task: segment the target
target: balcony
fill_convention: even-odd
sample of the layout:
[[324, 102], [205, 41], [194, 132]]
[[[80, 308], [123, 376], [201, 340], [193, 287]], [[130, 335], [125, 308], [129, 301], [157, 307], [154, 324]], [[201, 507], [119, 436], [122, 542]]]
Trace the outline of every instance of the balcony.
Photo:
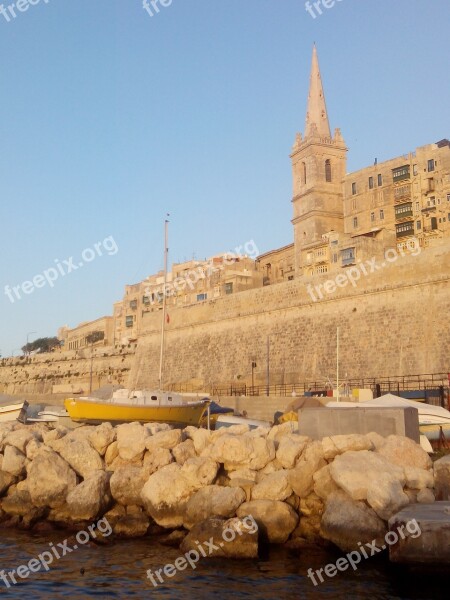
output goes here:
[[409, 165], [405, 165], [403, 166], [392, 170], [393, 180], [394, 184], [401, 181], [405, 181], [410, 179], [410, 167]]
[[411, 186], [409, 185], [401, 185], [401, 186], [394, 188], [394, 202], [397, 203], [403, 203], [411, 198]]
[[405, 220], [410, 220], [414, 216], [413, 214], [412, 203], [410, 202], [411, 203], [407, 203], [399, 205], [395, 207], [395, 220], [401, 222]]
[[414, 235], [414, 221], [409, 221], [411, 222], [407, 222], [396, 225], [396, 236], [397, 238], [406, 237]]

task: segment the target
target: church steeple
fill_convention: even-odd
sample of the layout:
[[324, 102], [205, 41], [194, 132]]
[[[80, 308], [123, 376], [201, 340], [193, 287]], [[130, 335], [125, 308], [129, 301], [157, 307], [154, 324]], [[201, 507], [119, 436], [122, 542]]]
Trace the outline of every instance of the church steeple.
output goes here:
[[331, 134], [326, 105], [320, 71], [316, 46], [314, 43], [313, 51], [308, 101], [306, 119], [305, 138], [311, 137], [315, 134], [325, 138], [331, 138]]

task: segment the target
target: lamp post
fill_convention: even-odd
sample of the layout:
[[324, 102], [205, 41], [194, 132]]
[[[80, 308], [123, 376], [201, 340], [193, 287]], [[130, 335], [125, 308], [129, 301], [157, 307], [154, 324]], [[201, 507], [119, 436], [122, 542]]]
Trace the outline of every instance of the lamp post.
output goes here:
[[252, 366], [252, 390], [251, 395], [254, 396], [254, 369], [256, 368], [257, 364], [253, 359], [252, 363], [251, 368]]
[[28, 349], [29, 337], [30, 335], [38, 333], [35, 331], [31, 331], [33, 332], [28, 332], [27, 334], [26, 341], [27, 339], [26, 346], [26, 354], [28, 354], [29, 355], [30, 353]]

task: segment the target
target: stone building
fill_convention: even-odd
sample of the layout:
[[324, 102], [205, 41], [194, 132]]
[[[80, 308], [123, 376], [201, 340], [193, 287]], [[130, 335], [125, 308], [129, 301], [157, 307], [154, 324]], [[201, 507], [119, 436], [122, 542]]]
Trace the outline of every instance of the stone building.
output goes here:
[[58, 331], [58, 337], [63, 343], [63, 350], [70, 351], [82, 349], [87, 347], [110, 346], [114, 344], [114, 326], [113, 317], [109, 316], [105, 316], [90, 322], [84, 322], [72, 329], [66, 327], [61, 327]]

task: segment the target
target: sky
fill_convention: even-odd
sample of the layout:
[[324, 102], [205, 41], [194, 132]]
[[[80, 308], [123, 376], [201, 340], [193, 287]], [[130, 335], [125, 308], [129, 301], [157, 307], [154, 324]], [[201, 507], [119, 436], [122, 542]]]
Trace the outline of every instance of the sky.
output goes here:
[[251, 241], [261, 253], [293, 242], [290, 153], [297, 131], [303, 131], [313, 42], [317, 45], [331, 128], [340, 127], [348, 148], [348, 172], [412, 151], [419, 146], [450, 137], [450, 88], [448, 38], [449, 0], [337, 0], [307, 11], [303, 0], [171, 0], [145, 11], [141, 0], [41, 0], [23, 12], [6, 10], [11, 0], [5, 0], [0, 18], [0, 355], [19, 354], [27, 339], [56, 335], [57, 329], [112, 314], [112, 303], [122, 298], [125, 284], [135, 283], [163, 268], [163, 219], [170, 212], [169, 243], [171, 263], [230, 251]]

